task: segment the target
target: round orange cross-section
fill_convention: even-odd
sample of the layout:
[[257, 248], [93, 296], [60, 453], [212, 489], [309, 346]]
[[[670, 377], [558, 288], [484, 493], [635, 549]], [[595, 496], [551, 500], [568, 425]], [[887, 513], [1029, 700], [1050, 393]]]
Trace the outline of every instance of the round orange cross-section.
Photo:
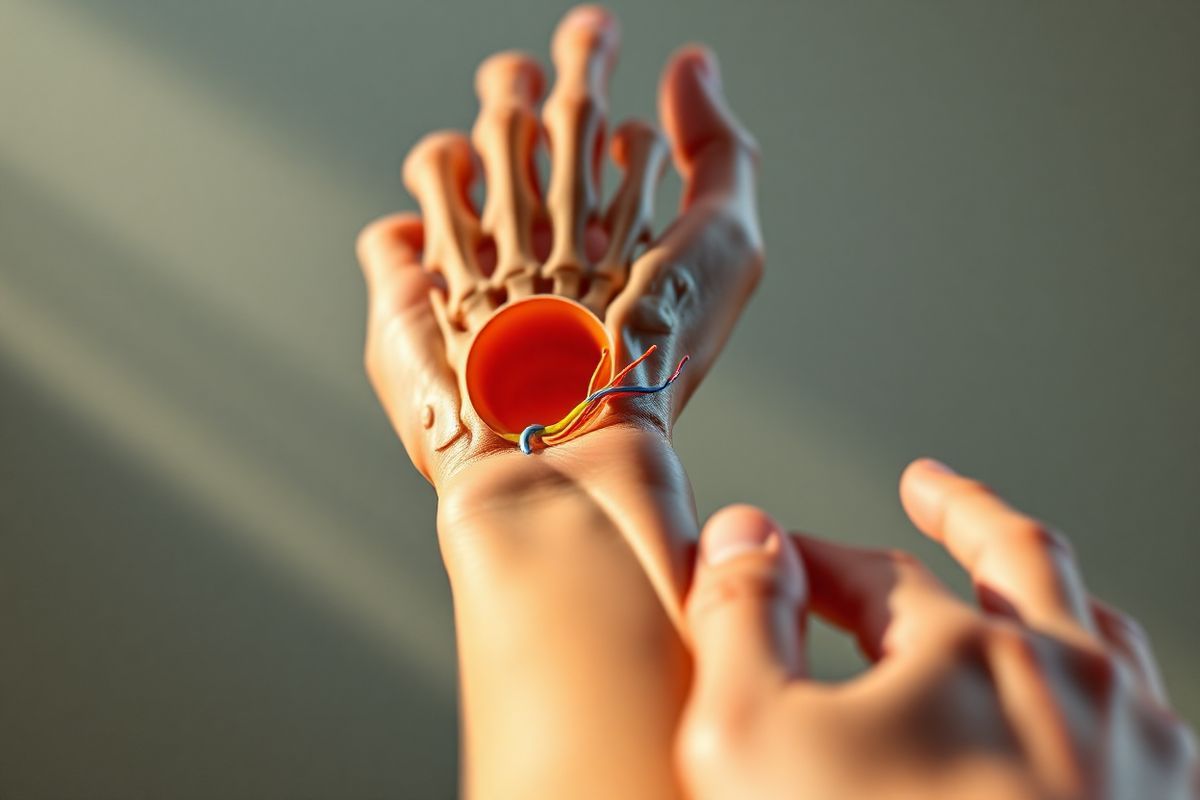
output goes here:
[[587, 396], [590, 381], [606, 349], [608, 354], [597, 375], [596, 388], [609, 383], [614, 375], [611, 341], [602, 322], [589, 310], [575, 301], [553, 295], [536, 295], [513, 302], [497, 311], [476, 334], [468, 354], [466, 366], [466, 387], [471, 403], [484, 422], [497, 433], [512, 438], [532, 424], [550, 425], [560, 420]]

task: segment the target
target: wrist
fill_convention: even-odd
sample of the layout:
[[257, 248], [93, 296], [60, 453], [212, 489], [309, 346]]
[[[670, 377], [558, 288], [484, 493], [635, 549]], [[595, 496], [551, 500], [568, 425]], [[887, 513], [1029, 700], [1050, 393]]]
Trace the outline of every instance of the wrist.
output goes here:
[[657, 795], [671, 796], [670, 746], [685, 692], [688, 661], [677, 627], [683, 584], [678, 567], [687, 560], [681, 549], [696, 531], [690, 489], [670, 443], [661, 432], [624, 422], [593, 430], [575, 440], [525, 456], [515, 449], [493, 453], [464, 466], [439, 483], [438, 533], [454, 599], [469, 785], [486, 786], [499, 796], [512, 786], [514, 796], [559, 796], [562, 790], [549, 790], [565, 768], [573, 781], [583, 778], [614, 796], [631, 796], [633, 787], [622, 785], [628, 775], [662, 779]]
[[546, 503], [577, 498], [600, 500], [628, 489], [628, 482], [642, 483], [646, 491], [690, 491], [668, 436], [659, 426], [648, 425], [637, 419], [606, 424], [574, 440], [524, 456], [515, 446], [491, 452], [443, 474], [437, 482], [439, 535], [446, 539], [477, 528], [507, 527], [511, 521], [546, 515]]

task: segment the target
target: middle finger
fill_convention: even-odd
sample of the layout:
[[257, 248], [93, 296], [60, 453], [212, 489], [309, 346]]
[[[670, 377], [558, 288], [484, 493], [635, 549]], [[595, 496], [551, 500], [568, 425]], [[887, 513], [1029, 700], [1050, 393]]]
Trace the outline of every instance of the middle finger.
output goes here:
[[472, 133], [472, 140], [484, 166], [487, 183], [486, 201], [482, 218], [483, 230], [495, 238], [497, 260], [490, 280], [494, 289], [506, 288], [509, 300], [532, 295], [539, 266], [533, 240], [535, 226], [544, 217], [537, 179], [534, 155], [540, 136], [540, 124], [534, 109], [543, 92], [544, 80], [541, 69], [533, 59], [521, 53], [506, 52], [492, 56], [481, 64], [476, 75], [476, 89], [480, 103], [480, 111]]
[[574, 297], [578, 295], [580, 280], [588, 264], [585, 246], [586, 229], [597, 217], [599, 172], [606, 124], [608, 78], [615, 63], [619, 42], [619, 33], [616, 20], [603, 9], [596, 6], [581, 6], [571, 11], [558, 26], [552, 43], [552, 56], [557, 72], [555, 87], [543, 108], [542, 116], [551, 147], [551, 178], [547, 197], [554, 238], [552, 251], [542, 270], [543, 276], [554, 281], [554, 293]]

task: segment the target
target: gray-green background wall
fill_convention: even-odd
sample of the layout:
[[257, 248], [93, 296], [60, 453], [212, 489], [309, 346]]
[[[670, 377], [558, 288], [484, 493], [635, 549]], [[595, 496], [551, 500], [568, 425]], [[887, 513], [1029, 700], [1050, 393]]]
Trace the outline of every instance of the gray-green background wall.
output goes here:
[[[549, 31], [566, 6], [549, 2], [400, 2], [396, 0], [0, 0], [0, 796], [7, 798], [444, 798], [455, 791], [456, 733], [451, 610], [433, 534], [434, 496], [410, 467], [361, 375], [363, 291], [351, 251], [355, 231], [373, 216], [412, 205], [397, 181], [402, 154], [426, 130], [472, 124], [472, 69], [490, 51], [517, 46], [545, 56]], [[907, 526], [895, 499], [896, 476], [909, 458], [931, 453], [982, 477], [1073, 537], [1093, 590], [1139, 616], [1154, 637], [1175, 702], [1194, 721], [1200, 719], [1198, 615], [1200, 263], [1200, 7], [1193, 3], [747, 2], [614, 3], [624, 25], [624, 53], [613, 82], [613, 118], [653, 114], [657, 74], [673, 46], [700, 39], [720, 53], [731, 102], [762, 143], [761, 199], [769, 272], [720, 363], [680, 424], [677, 438], [704, 514], [729, 501], [760, 502], [789, 524], [848, 540], [912, 548], [949, 576], [953, 566]], [[853, 669], [852, 648], [823, 631], [816, 662], [826, 675]], [[679, 196], [674, 178], [663, 193], [663, 221]]]

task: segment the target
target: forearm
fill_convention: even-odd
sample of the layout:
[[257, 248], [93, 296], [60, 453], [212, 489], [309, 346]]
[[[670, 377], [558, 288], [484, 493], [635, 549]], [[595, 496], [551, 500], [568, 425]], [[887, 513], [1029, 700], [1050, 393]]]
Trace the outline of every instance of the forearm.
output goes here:
[[[477, 490], [442, 501], [438, 523], [454, 596], [461, 677], [467, 788], [470, 795], [488, 797], [670, 797], [676, 794], [670, 750], [689, 675], [689, 663], [673, 617], [678, 605], [682, 551], [694, 537], [695, 519], [688, 485], [668, 445], [640, 436], [630, 442], [612, 442], [617, 453], [625, 443], [637, 448], [636, 456], [582, 467], [577, 463], [549, 468], [535, 481], [508, 487], [498, 475], [473, 477]], [[644, 472], [631, 481], [628, 470]]]

